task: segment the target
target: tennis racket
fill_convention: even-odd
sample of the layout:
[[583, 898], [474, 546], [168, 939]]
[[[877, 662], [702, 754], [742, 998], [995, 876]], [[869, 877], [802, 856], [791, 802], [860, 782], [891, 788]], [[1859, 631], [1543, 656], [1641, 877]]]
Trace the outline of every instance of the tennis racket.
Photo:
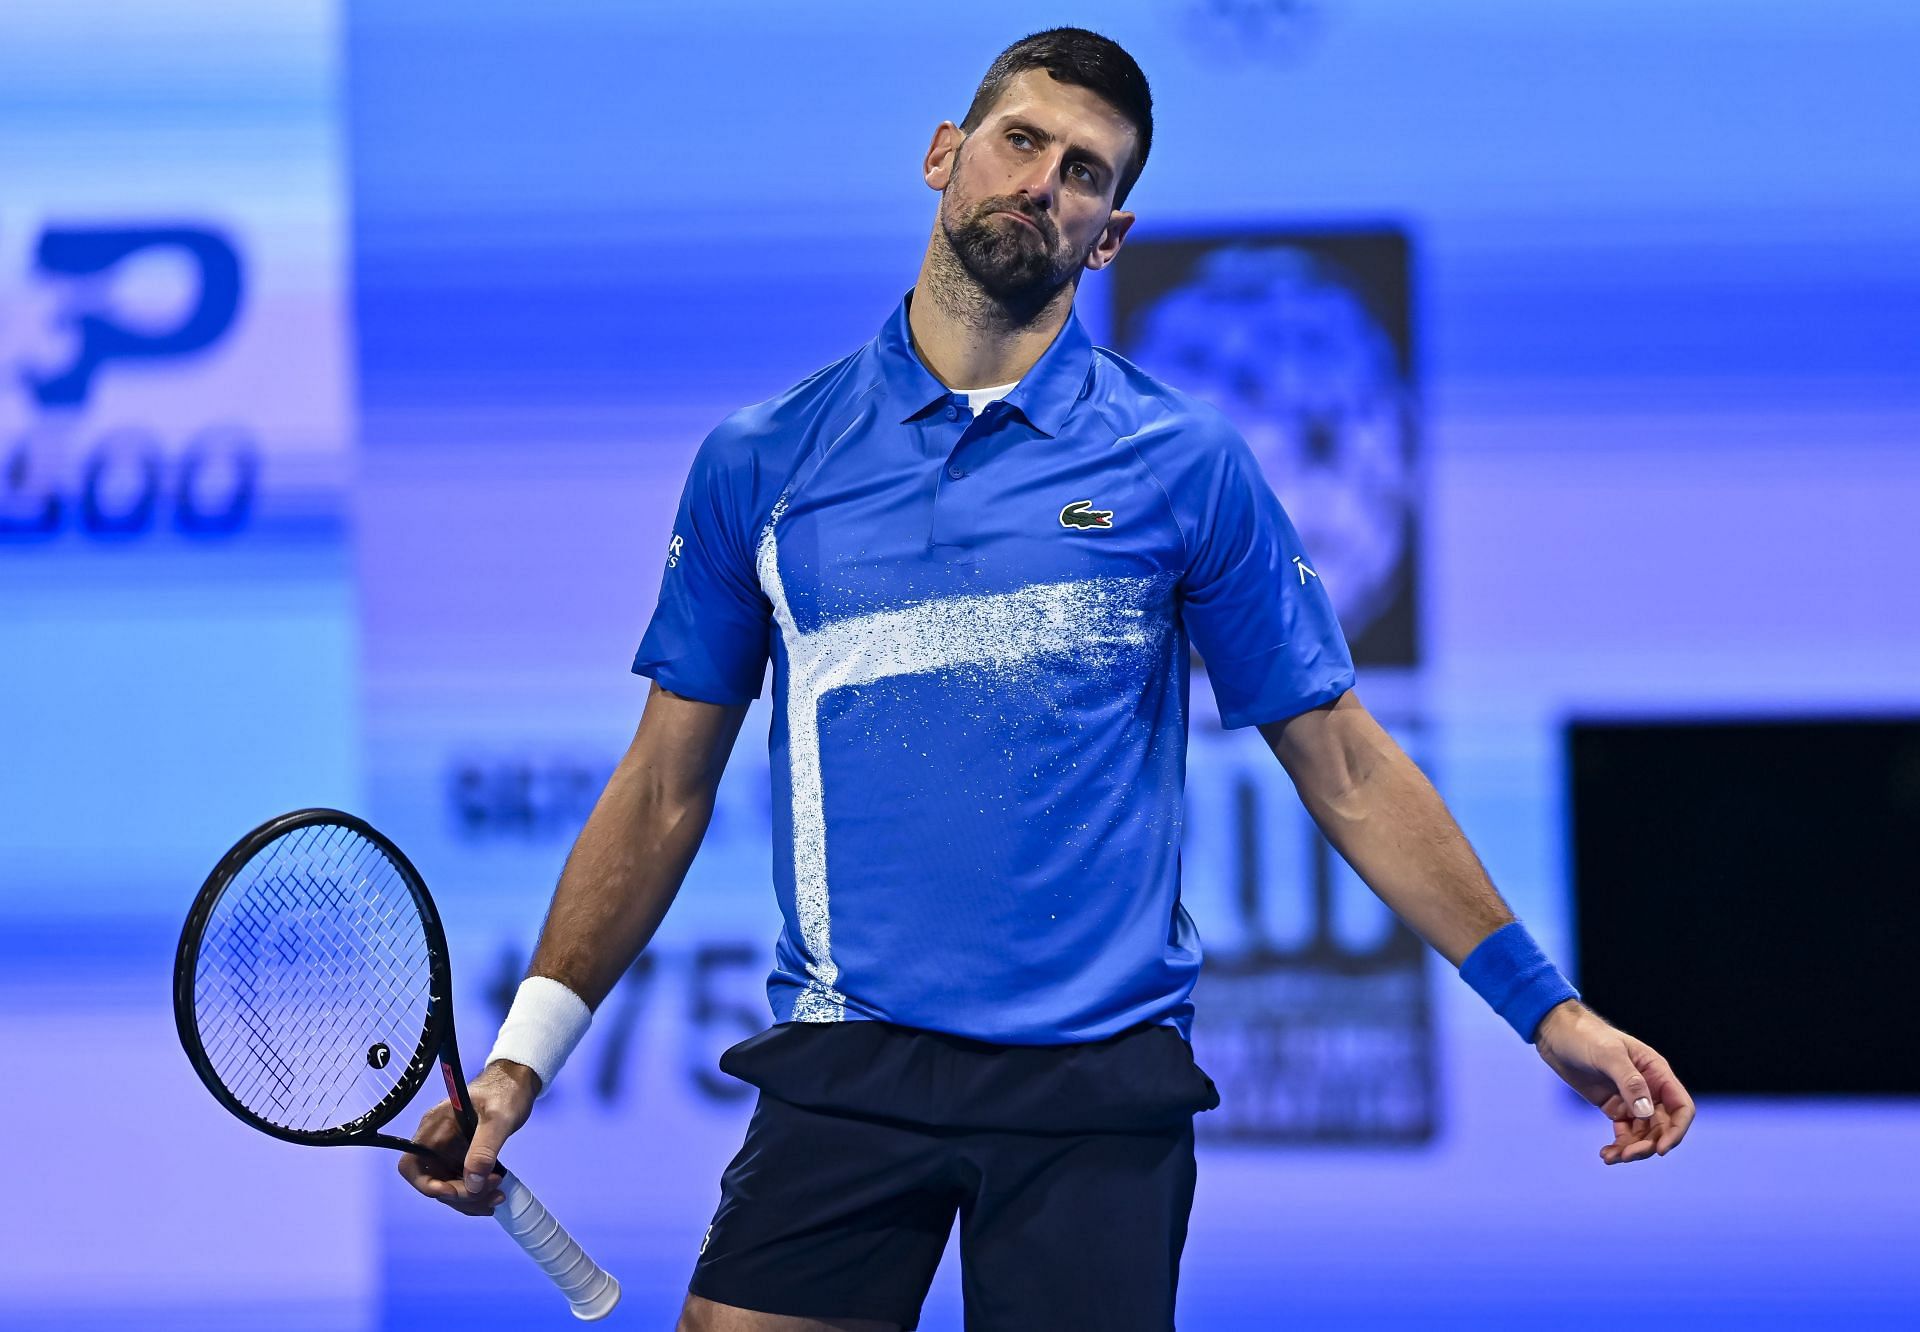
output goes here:
[[[459, 1061], [451, 1008], [450, 964], [441, 920], [420, 876], [395, 845], [360, 818], [332, 809], [306, 809], [278, 816], [249, 832], [219, 861], [193, 903], [179, 945], [173, 983], [178, 1034], [193, 1067], [218, 1102], [244, 1122], [277, 1138], [308, 1145], [368, 1145], [433, 1156], [425, 1146], [379, 1131], [417, 1095], [437, 1061], [461, 1126], [470, 1137], [478, 1124]], [[604, 1317], [620, 1299], [619, 1283], [589, 1257], [522, 1182], [502, 1167], [502, 1202], [493, 1215], [567, 1296], [575, 1316], [589, 1320]]]

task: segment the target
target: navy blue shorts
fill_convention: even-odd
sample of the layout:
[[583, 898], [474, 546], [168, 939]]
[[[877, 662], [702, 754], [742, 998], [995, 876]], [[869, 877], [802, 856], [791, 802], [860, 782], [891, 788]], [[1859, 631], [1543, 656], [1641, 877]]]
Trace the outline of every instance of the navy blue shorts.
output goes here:
[[1107, 1332], [1165, 1332], [1172, 1327], [1179, 1264], [1194, 1192], [1193, 1113], [1218, 1105], [1218, 1094], [1179, 1033], [1166, 1026], [1141, 1026], [1102, 1042], [1060, 1047], [999, 1046], [867, 1020], [834, 1024], [781, 1024], [726, 1052], [721, 1068], [761, 1088], [744, 1144], [722, 1176], [722, 1198], [694, 1269], [689, 1289], [705, 1299], [758, 1311], [807, 1317], [878, 1319], [912, 1330], [957, 1216], [967, 1332], [1097, 1328]]

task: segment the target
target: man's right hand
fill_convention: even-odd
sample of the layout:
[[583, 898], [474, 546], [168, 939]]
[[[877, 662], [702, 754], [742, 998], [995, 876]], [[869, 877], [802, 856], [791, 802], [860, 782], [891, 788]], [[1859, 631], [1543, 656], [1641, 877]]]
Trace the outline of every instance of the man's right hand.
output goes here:
[[523, 1065], [500, 1059], [490, 1064], [468, 1085], [478, 1122], [472, 1141], [468, 1143], [449, 1100], [438, 1103], [423, 1118], [412, 1139], [436, 1154], [432, 1157], [402, 1152], [398, 1171], [417, 1190], [469, 1215], [489, 1215], [504, 1199], [498, 1188], [503, 1176], [496, 1165], [505, 1140], [527, 1121], [540, 1084], [536, 1073]]

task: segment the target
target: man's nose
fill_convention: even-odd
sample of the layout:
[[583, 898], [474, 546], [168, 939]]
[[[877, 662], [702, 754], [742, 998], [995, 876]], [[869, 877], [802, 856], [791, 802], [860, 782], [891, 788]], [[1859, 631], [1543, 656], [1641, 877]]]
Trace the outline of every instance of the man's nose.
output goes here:
[[1042, 154], [1016, 181], [1017, 189], [1040, 211], [1050, 211], [1059, 183], [1057, 174], [1062, 166], [1061, 160]]

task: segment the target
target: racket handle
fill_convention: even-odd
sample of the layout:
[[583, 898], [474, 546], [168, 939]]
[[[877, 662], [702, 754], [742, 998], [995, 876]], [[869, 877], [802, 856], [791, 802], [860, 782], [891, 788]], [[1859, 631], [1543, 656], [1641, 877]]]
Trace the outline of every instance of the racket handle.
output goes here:
[[592, 1260], [523, 1183], [510, 1172], [504, 1172], [500, 1187], [505, 1199], [492, 1213], [501, 1225], [556, 1284], [569, 1301], [574, 1315], [583, 1320], [599, 1320], [613, 1309], [621, 1296], [618, 1281]]

